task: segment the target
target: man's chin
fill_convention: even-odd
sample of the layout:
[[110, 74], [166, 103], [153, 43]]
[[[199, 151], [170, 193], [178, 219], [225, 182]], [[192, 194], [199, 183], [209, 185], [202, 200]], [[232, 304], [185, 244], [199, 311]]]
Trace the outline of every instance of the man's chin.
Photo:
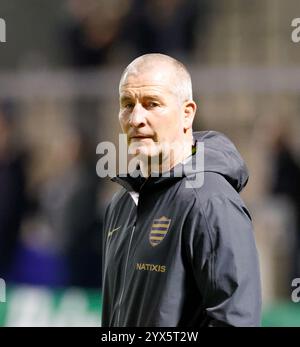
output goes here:
[[129, 147], [129, 154], [135, 156], [139, 156], [147, 158], [150, 157], [154, 157], [158, 155], [159, 153], [159, 148], [156, 146], [147, 145], [135, 142], [136, 143], [131, 143], [131, 145]]
[[143, 147], [137, 147], [135, 151], [134, 156], [137, 156], [141, 158], [139, 159], [144, 159], [153, 157], [157, 156], [159, 152], [156, 150], [151, 149]]

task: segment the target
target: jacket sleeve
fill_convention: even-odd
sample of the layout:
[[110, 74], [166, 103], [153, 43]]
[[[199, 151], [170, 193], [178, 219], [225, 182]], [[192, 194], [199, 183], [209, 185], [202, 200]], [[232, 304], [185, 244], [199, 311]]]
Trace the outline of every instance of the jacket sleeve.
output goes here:
[[108, 313], [107, 305], [108, 307], [107, 299], [105, 296], [105, 281], [106, 255], [106, 249], [107, 229], [108, 217], [111, 203], [109, 203], [105, 210], [103, 223], [102, 228], [102, 280], [101, 301], [101, 326], [103, 327], [107, 327], [109, 323]]
[[106, 205], [103, 221], [102, 228], [102, 236], [101, 234], [102, 240], [102, 276], [104, 276], [105, 260], [106, 247], [107, 229], [107, 225], [108, 213], [110, 206], [110, 204], [109, 203], [107, 207]]
[[251, 219], [248, 211], [240, 199], [233, 199], [219, 195], [211, 198], [198, 209], [193, 209], [193, 216], [190, 222], [190, 256], [194, 276], [201, 295], [205, 312], [208, 319], [208, 326], [259, 326], [261, 311], [261, 289], [258, 258]]

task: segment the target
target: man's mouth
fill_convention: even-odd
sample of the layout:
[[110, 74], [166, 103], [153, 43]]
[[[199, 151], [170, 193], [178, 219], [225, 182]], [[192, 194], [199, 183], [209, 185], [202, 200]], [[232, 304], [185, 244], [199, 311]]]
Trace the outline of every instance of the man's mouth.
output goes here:
[[134, 139], [140, 140], [145, 139], [150, 139], [153, 137], [149, 136], [141, 135], [137, 135], [135, 136], [131, 136], [130, 138], [131, 140]]

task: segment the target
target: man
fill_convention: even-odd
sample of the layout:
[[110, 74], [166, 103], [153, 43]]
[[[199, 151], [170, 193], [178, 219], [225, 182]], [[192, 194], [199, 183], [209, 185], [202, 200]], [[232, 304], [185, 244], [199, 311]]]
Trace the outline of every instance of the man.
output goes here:
[[[103, 293], [102, 326], [187, 327], [216, 326], [258, 326], [260, 322], [261, 296], [258, 260], [249, 212], [238, 194], [247, 183], [248, 176], [245, 164], [233, 144], [222, 134], [211, 131], [193, 133], [192, 124], [197, 109], [192, 97], [191, 77], [185, 67], [175, 59], [161, 54], [147, 54], [136, 59], [125, 69], [120, 82], [120, 109], [119, 118], [122, 129], [127, 136], [131, 152], [138, 158], [140, 175], [120, 175], [113, 179], [124, 187], [113, 198], [106, 211], [104, 225]], [[198, 143], [204, 143], [204, 167], [197, 165], [203, 158], [203, 151], [199, 150]], [[199, 185], [199, 177], [198, 173], [203, 175], [203, 183]], [[149, 159], [153, 159], [156, 165], [149, 165]]]

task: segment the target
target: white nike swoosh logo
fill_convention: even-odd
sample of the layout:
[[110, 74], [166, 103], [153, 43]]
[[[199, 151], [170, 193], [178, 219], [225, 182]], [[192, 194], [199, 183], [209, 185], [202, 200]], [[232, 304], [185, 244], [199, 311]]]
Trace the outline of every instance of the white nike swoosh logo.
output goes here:
[[121, 228], [121, 227], [122, 226], [118, 227], [108, 232], [108, 237], [107, 235], [108, 238], [111, 237], [111, 236], [113, 233]]

